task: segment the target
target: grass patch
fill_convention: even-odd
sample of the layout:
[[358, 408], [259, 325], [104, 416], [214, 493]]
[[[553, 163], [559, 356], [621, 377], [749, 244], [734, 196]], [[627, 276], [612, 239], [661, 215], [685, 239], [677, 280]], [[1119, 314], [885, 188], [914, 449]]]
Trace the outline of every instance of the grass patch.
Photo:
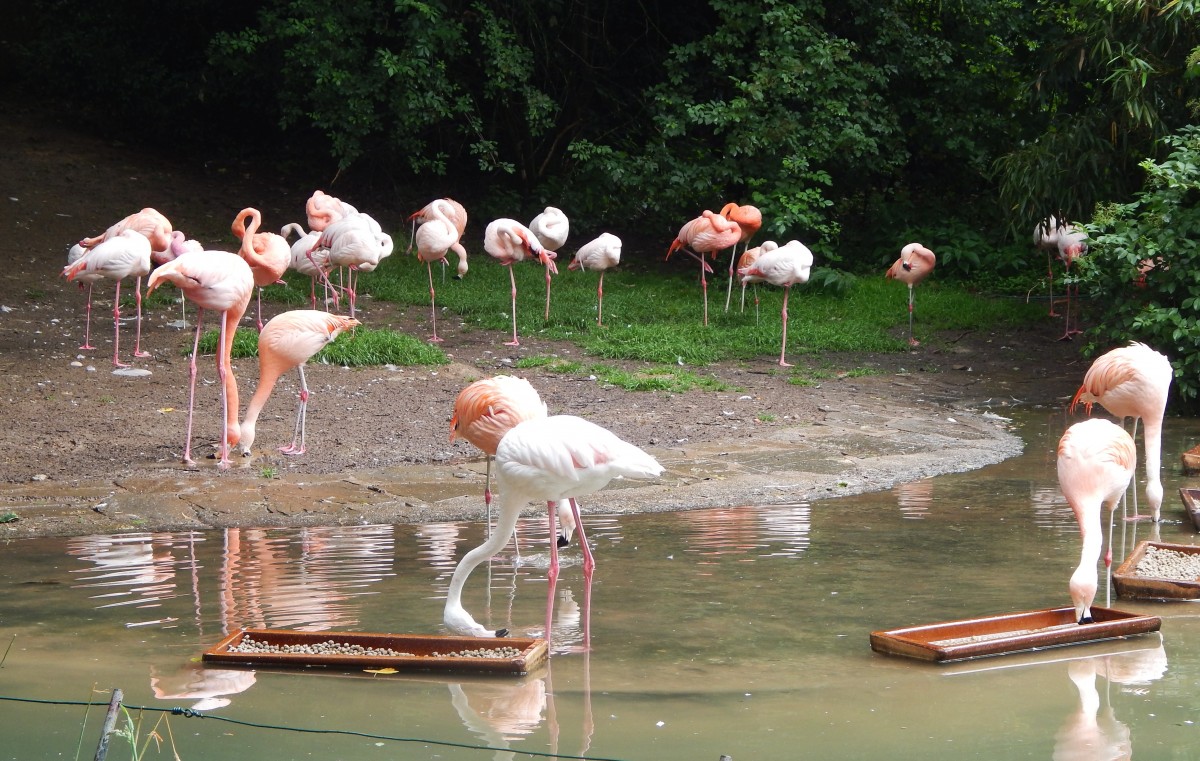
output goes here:
[[518, 368], [541, 368], [553, 373], [594, 376], [599, 382], [621, 388], [628, 391], [663, 391], [682, 393], [696, 389], [711, 391], [728, 391], [737, 389], [713, 377], [705, 377], [685, 368], [674, 366], [654, 366], [637, 370], [625, 370], [601, 363], [586, 364], [579, 362], [547, 357], [532, 357], [517, 361], [514, 366]]
[[[359, 327], [348, 333], [344, 333], [316, 354], [310, 361], [349, 367], [381, 365], [422, 366], [445, 365], [450, 360], [442, 350], [416, 337], [390, 330]], [[258, 333], [255, 329], [239, 327], [235, 334], [232, 352], [234, 358], [257, 358]], [[219, 338], [218, 330], [209, 330], [202, 334], [198, 351], [204, 355], [214, 355]], [[186, 355], [191, 351], [190, 343], [183, 350]]]

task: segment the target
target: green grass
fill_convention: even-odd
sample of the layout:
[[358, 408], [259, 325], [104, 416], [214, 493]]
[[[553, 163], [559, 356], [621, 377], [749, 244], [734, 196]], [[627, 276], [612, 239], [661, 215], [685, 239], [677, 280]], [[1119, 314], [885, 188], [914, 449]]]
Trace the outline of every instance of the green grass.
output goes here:
[[[390, 330], [359, 327], [348, 333], [344, 333], [314, 356], [310, 361], [349, 367], [354, 366], [394, 365], [407, 366], [449, 364], [449, 359], [442, 350], [418, 338]], [[257, 357], [257, 333], [256, 329], [239, 327], [235, 335], [232, 351], [233, 358]], [[202, 333], [198, 353], [205, 354], [214, 354], [220, 335], [215, 329]], [[183, 350], [185, 354], [192, 352], [190, 343]]]
[[625, 370], [601, 363], [584, 363], [545, 357], [533, 357], [520, 360], [514, 364], [518, 368], [541, 368], [554, 373], [594, 376], [599, 382], [631, 391], [665, 391], [681, 393], [695, 389], [714, 391], [738, 390], [728, 384], [711, 377], [706, 377], [678, 366], [653, 366], [636, 370]]

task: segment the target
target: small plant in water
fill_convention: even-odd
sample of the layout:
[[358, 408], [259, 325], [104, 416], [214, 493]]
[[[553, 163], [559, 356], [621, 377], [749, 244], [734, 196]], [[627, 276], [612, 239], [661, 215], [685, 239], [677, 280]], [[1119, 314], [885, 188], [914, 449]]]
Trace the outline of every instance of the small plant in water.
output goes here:
[[260, 469], [260, 477], [266, 479], [272, 479], [278, 476], [278, 470], [272, 466], [262, 466]]

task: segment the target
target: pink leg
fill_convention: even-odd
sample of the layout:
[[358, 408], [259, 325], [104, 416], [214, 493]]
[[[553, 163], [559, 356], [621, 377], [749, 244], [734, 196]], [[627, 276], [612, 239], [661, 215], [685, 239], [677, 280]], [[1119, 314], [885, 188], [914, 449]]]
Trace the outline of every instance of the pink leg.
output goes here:
[[433, 329], [433, 335], [427, 340], [434, 343], [443, 341], [437, 336], [436, 327], [436, 309], [434, 284], [432, 276], [431, 263], [427, 262], [427, 270], [429, 279], [431, 302], [431, 318]]
[[140, 350], [140, 338], [142, 323], [142, 305], [141, 278], [139, 275], [136, 280], [135, 288], [137, 307], [137, 317], [135, 339], [135, 347], [134, 356], [140, 358], [146, 358], [151, 356], [151, 353]]
[[227, 364], [224, 350], [227, 330], [226, 323], [227, 313], [222, 313], [219, 335], [219, 343], [217, 347], [217, 360], [218, 376], [221, 387], [222, 407], [222, 432], [218, 450], [219, 457], [217, 465], [220, 470], [228, 470], [231, 466], [229, 455], [228, 418], [229, 398], [226, 380], [229, 370]]
[[556, 538], [557, 534], [557, 527], [555, 503], [548, 500], [547, 504], [549, 519], [549, 530], [548, 534], [551, 558], [548, 570], [548, 590], [545, 623], [545, 635], [548, 653], [551, 647], [551, 639], [554, 597], [557, 579], [559, 575], [559, 565], [558, 550]]
[[703, 322], [704, 326], [708, 326], [708, 311], [707, 288], [707, 281], [705, 273], [706, 264], [701, 257], [701, 262], [702, 266], [701, 271], [701, 279], [704, 303], [703, 304]]
[[549, 319], [550, 303], [551, 274], [549, 267], [547, 267], [545, 275], [546, 285], [546, 297], [544, 317], [545, 321]]
[[[1073, 330], [1070, 327], [1071, 305], [1071, 299], [1072, 285], [1065, 286], [1066, 296], [1066, 306], [1064, 320], [1064, 333], [1059, 340], [1072, 340], [1074, 335], [1082, 333], [1079, 329]], [[1069, 263], [1065, 269], [1069, 275]], [[1077, 285], [1075, 288], [1077, 295]]]
[[114, 324], [115, 332], [114, 343], [113, 366], [119, 368], [128, 367], [128, 364], [122, 363], [118, 360], [119, 346], [119, 320], [120, 312], [119, 308], [120, 290], [120, 280], [117, 280], [116, 291], [113, 310]]
[[790, 290], [790, 286], [785, 286], [785, 295], [782, 310], [782, 341], [779, 365], [785, 367], [793, 366], [785, 361], [788, 317], [787, 306]]
[[87, 287], [87, 300], [85, 314], [86, 314], [85, 323], [85, 343], [78, 348], [82, 350], [91, 350], [95, 348], [90, 343], [90, 320], [92, 308], [92, 290], [93, 284], [89, 283]]
[[[305, 440], [306, 422], [306, 411], [309, 392], [306, 382], [303, 365], [299, 365], [298, 370], [300, 376], [301, 388], [299, 399], [298, 413], [292, 443], [283, 447], [278, 450], [285, 455], [293, 456], [305, 454], [306, 448]], [[299, 440], [299, 445], [297, 448], [297, 440]]]
[[183, 458], [183, 462], [188, 465], [195, 465], [190, 453], [190, 445], [192, 433], [195, 386], [197, 372], [196, 359], [204, 309], [198, 309], [196, 331], [193, 348], [189, 362], [189, 397], [188, 414], [186, 428], [185, 448]]
[[316, 308], [315, 285], [316, 280], [315, 276], [310, 276], [310, 298], [311, 308], [315, 310]]
[[[728, 273], [729, 277], [727, 288], [727, 298], [725, 308], [725, 312], [729, 311], [731, 300], [732, 284], [735, 278], [735, 265], [737, 257], [737, 245], [732, 246], [731, 256]], [[746, 245], [748, 246], [748, 241]]]
[[909, 320], [910, 336], [909, 340], [910, 346], [918, 346], [919, 342], [913, 337], [913, 322], [914, 300], [914, 288], [910, 283], [909, 288], [909, 301], [908, 306]]
[[579, 536], [579, 543], [584, 560], [583, 567], [585, 579], [590, 583], [595, 565], [594, 559], [585, 535], [577, 502], [573, 497], [569, 499], [570, 504], [576, 525], [576, 530]]
[[256, 288], [257, 296], [257, 330], [261, 333], [263, 326], [261, 300], [262, 287]]
[[511, 299], [512, 317], [513, 333], [513, 340], [504, 344], [508, 346], [519, 346], [519, 341], [517, 333], [516, 310], [516, 305], [515, 301], [517, 292], [514, 275], [510, 264]]
[[1057, 317], [1058, 315], [1054, 310], [1053, 285], [1053, 277], [1052, 258], [1050, 252], [1047, 252], [1048, 266], [1049, 290], [1049, 309], [1048, 316], [1053, 317]]
[[597, 322], [598, 326], [602, 326], [602, 307], [603, 287], [604, 271], [601, 271], [598, 288], [598, 320]]

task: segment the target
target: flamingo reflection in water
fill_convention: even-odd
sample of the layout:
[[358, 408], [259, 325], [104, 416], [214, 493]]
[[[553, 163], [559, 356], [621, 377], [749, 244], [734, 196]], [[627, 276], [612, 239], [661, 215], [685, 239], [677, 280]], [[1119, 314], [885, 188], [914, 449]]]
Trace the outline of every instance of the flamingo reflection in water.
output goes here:
[[248, 669], [211, 669], [190, 665], [169, 673], [163, 673], [152, 667], [150, 683], [156, 699], [174, 701], [188, 699], [197, 701], [190, 709], [196, 711], [207, 711], [225, 707], [233, 703], [229, 696], [244, 692], [256, 683], [256, 672]]

